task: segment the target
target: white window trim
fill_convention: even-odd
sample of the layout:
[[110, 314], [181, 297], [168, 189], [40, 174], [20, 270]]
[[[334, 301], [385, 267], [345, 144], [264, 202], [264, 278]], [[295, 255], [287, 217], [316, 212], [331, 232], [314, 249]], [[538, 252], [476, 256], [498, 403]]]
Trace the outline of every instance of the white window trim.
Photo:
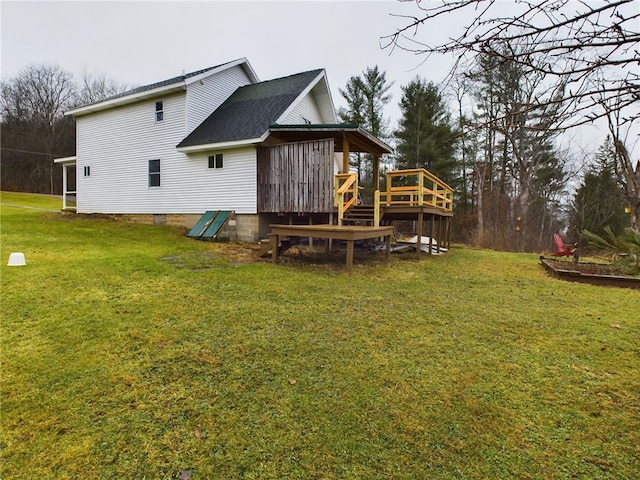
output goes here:
[[[224, 153], [221, 152], [217, 153], [211, 154], [207, 156], [207, 169], [210, 170], [217, 170], [224, 169]], [[220, 156], [220, 158], [221, 166], [217, 167], [217, 157]], [[213, 166], [210, 165], [211, 160], [213, 157]]]
[[[161, 159], [150, 159], [147, 164], [147, 168], [148, 186], [149, 189], [156, 189], [162, 187], [162, 164]], [[159, 172], [151, 172], [151, 162], [156, 161], [158, 162]], [[157, 177], [159, 181], [159, 185], [152, 185], [151, 182], [152, 175]]]
[[[164, 120], [164, 115], [165, 109], [164, 100], [156, 100], [154, 103], [154, 117], [155, 123], [162, 123]], [[161, 104], [162, 109], [158, 110], [158, 104]], [[162, 119], [158, 119], [158, 114], [161, 114]]]

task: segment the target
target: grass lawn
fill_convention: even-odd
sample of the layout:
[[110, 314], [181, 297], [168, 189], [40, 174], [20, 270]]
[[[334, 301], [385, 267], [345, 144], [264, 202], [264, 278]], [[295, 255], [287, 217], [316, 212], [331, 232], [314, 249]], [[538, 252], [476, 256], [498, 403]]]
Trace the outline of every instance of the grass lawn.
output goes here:
[[[509, 254], [455, 247], [447, 254], [418, 261], [408, 256], [356, 262], [351, 273], [344, 272], [343, 264], [237, 262], [226, 255], [239, 247], [188, 240], [181, 229], [63, 216], [53, 212], [2, 205], [1, 243], [1, 478], [6, 479], [177, 479], [254, 479], [636, 479], [640, 470], [640, 295], [637, 291], [568, 283], [548, 277], [535, 255]], [[61, 201], [46, 197], [3, 193], [1, 202], [59, 209]], [[10, 252], [25, 252], [27, 267], [6, 267]]]

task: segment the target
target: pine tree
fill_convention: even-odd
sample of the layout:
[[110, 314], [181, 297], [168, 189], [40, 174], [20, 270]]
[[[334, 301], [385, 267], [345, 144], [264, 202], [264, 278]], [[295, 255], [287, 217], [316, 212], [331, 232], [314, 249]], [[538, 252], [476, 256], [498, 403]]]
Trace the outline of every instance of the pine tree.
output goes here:
[[456, 133], [451, 124], [450, 114], [437, 86], [433, 82], [426, 83], [422, 78], [417, 77], [402, 89], [403, 94], [400, 102], [401, 116], [399, 127], [394, 133], [397, 140], [397, 163], [400, 168], [424, 168], [451, 185], [455, 182], [459, 167], [459, 163], [455, 157], [456, 145]]
[[574, 197], [571, 209], [571, 218], [573, 227], [577, 233], [587, 230], [597, 235], [604, 235], [607, 225], [612, 231], [615, 235], [621, 234], [627, 224], [627, 219], [624, 213], [624, 207], [625, 203], [623, 191], [616, 181], [613, 170], [613, 164], [615, 153], [611, 137], [607, 137], [605, 143], [600, 147], [595, 156], [595, 160], [589, 167]]
[[[357, 124], [373, 135], [383, 140], [388, 137], [388, 122], [384, 117], [383, 112], [384, 106], [390, 101], [391, 95], [387, 93], [394, 83], [387, 83], [386, 73], [379, 70], [378, 66], [369, 67], [359, 76], [352, 76], [347, 83], [345, 89], [339, 89], [340, 94], [344, 97], [347, 102], [348, 108], [338, 110], [338, 116], [342, 122]], [[369, 155], [355, 154], [352, 158], [351, 165], [357, 169], [360, 184], [370, 191], [372, 185], [371, 178], [373, 158]]]

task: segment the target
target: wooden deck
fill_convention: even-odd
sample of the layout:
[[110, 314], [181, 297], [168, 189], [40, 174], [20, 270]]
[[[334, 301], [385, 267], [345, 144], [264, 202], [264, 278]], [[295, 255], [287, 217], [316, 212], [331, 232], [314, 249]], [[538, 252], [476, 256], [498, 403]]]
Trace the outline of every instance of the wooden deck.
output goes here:
[[[382, 206], [382, 217], [383, 221], [391, 223], [402, 220], [415, 222], [417, 229], [416, 233], [418, 240], [416, 251], [419, 259], [422, 254], [421, 243], [421, 238], [428, 233], [429, 236], [437, 241], [436, 251], [439, 251], [440, 247], [450, 248], [451, 244], [452, 230], [452, 220], [453, 214], [451, 210], [430, 206]], [[431, 243], [429, 246], [429, 254], [431, 254]]]
[[351, 226], [323, 224], [319, 225], [285, 225], [275, 224], [270, 226], [271, 232], [270, 238], [272, 254], [272, 258], [274, 262], [278, 260], [278, 247], [280, 240], [287, 236], [292, 237], [303, 237], [318, 238], [334, 240], [343, 240], [347, 242], [346, 261], [346, 269], [351, 271], [353, 264], [354, 241], [377, 238], [384, 238], [386, 243], [386, 257], [389, 258], [391, 237], [394, 233], [394, 226], [380, 226], [376, 227], [366, 226]]

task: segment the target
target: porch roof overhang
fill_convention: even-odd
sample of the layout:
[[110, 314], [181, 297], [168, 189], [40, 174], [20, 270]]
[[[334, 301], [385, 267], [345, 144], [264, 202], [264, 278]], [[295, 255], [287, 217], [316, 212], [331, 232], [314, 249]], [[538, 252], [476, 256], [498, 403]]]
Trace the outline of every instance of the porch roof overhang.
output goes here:
[[269, 143], [269, 138], [285, 143], [333, 138], [334, 140], [334, 150], [337, 152], [343, 152], [345, 145], [349, 152], [353, 152], [370, 153], [378, 156], [393, 153], [393, 149], [391, 147], [356, 124], [316, 124], [286, 125], [272, 124], [269, 128], [269, 137], [266, 142]]
[[77, 161], [77, 157], [75, 156], [68, 156], [70, 157], [66, 157], [58, 158], [54, 159], [54, 163], [64, 165], [75, 165]]

